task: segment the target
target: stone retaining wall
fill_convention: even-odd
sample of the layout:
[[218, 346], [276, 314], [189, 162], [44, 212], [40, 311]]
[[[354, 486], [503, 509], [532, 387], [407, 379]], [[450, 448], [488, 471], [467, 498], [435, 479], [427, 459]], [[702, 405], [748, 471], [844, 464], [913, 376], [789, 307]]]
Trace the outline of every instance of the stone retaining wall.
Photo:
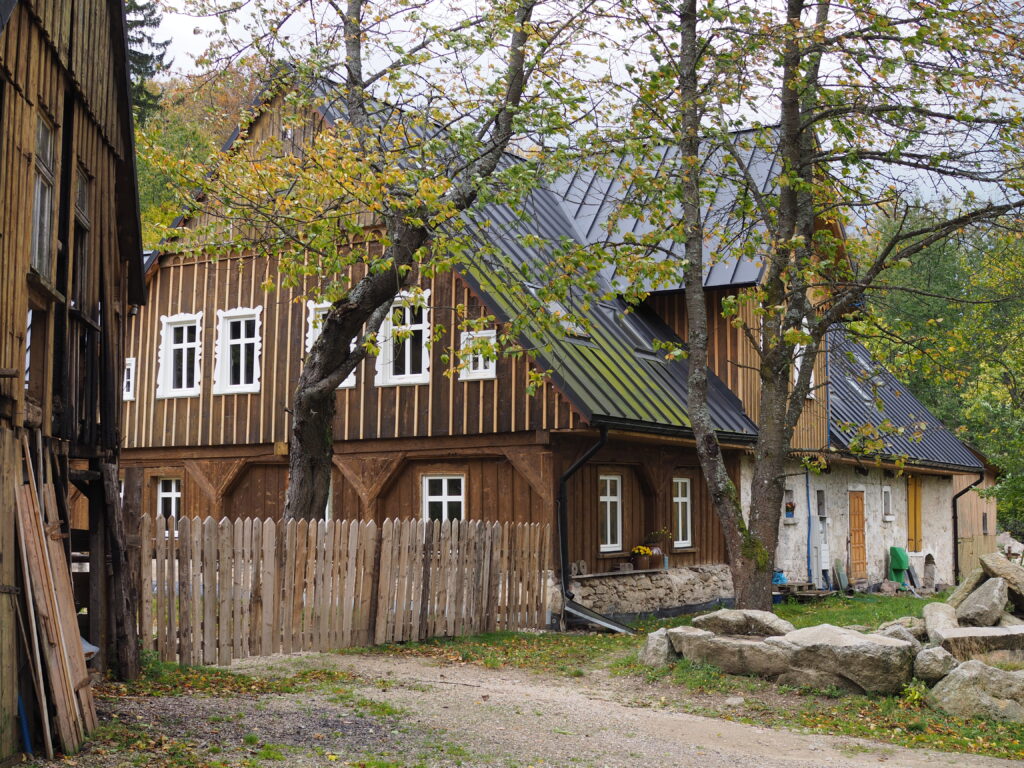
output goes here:
[[[733, 591], [729, 566], [719, 564], [673, 568], [663, 571], [640, 573], [622, 573], [572, 580], [570, 587], [577, 602], [599, 613], [611, 616], [632, 615], [674, 610], [688, 606], [702, 606], [732, 597]], [[549, 581], [551, 612], [560, 613], [561, 601], [555, 579], [555, 574]]]

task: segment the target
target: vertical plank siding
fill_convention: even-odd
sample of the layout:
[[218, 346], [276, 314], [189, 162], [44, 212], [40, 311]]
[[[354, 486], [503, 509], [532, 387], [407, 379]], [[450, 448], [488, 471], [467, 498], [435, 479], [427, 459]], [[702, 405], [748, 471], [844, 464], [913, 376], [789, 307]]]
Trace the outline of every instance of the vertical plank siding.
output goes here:
[[[741, 401], [748, 416], [756, 423], [759, 417], [760, 378], [758, 373], [760, 362], [756, 352], [741, 330], [732, 325], [732, 318], [722, 317], [722, 302], [725, 297], [736, 294], [737, 289], [706, 291], [709, 331], [708, 347], [709, 367]], [[827, 382], [824, 346], [815, 360], [814, 379], [817, 387], [813, 398], [808, 398], [793, 435], [792, 446], [794, 450], [825, 450], [828, 444], [827, 405], [827, 389], [821, 385]], [[659, 293], [646, 299], [652, 308], [681, 339], [687, 339], [688, 326], [685, 307], [680, 293]], [[759, 322], [750, 303], [740, 301], [738, 314], [750, 328], [759, 328]]]
[[191, 664], [229, 665], [233, 659], [284, 652], [325, 651], [360, 645], [415, 641], [434, 637], [543, 626], [548, 620], [547, 591], [539, 552], [549, 545], [550, 526], [540, 524], [406, 520], [289, 522], [255, 519], [233, 521], [183, 517], [173, 529], [160, 516], [144, 515], [139, 529], [143, 538], [138, 565], [141, 577], [140, 634], [141, 647], [155, 649], [162, 660]]
[[[150, 282], [150, 304], [130, 321], [126, 355], [136, 359], [136, 397], [122, 406], [126, 423], [125, 448], [270, 444], [287, 441], [289, 432], [288, 410], [305, 352], [308, 312], [303, 290], [282, 288], [267, 293], [258, 286], [273, 273], [266, 259], [228, 258], [215, 261], [165, 256]], [[526, 390], [532, 363], [522, 359], [499, 358], [495, 380], [460, 381], [456, 370], [460, 337], [455, 307], [466, 306], [473, 317], [483, 316], [484, 310], [460, 276], [448, 274], [420, 281], [431, 293], [431, 323], [446, 328], [430, 349], [430, 380], [428, 384], [380, 387], [374, 384], [376, 358], [362, 360], [356, 372], [356, 387], [338, 390], [334, 435], [338, 441], [505, 433], [549, 429], [569, 429], [579, 425], [579, 418], [565, 398], [548, 382], [532, 396]], [[212, 394], [212, 384], [218, 328], [217, 309], [263, 306], [260, 392], [253, 394]], [[156, 398], [161, 317], [202, 311], [201, 395], [181, 398]]]

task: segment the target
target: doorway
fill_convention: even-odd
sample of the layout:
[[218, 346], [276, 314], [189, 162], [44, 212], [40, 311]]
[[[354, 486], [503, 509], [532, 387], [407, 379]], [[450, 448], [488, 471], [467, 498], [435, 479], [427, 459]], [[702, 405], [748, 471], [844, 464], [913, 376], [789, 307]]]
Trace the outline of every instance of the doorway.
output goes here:
[[849, 533], [850, 581], [867, 580], [867, 563], [865, 534], [864, 491], [849, 491]]

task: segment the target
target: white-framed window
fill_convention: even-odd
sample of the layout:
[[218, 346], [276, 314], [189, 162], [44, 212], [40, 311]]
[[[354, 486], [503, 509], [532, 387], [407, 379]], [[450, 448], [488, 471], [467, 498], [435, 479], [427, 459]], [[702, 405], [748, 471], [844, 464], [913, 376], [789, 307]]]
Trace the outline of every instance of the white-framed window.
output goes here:
[[674, 537], [673, 546], [677, 548], [692, 547], [691, 485], [691, 479], [676, 477], [673, 481], [673, 493], [672, 497], [674, 530]]
[[[805, 360], [806, 345], [802, 344], [796, 344], [794, 352], [794, 363], [792, 371], [793, 381], [793, 385], [795, 386], [802, 370]], [[805, 361], [811, 365], [810, 376], [808, 386], [807, 399], [815, 399], [815, 378], [812, 360], [808, 359]], [[803, 318], [801, 325], [801, 330], [805, 333], [809, 333], [809, 325], [807, 319]]]
[[[322, 322], [331, 306], [329, 302], [315, 302], [310, 299], [307, 303], [307, 325], [305, 345], [305, 350], [307, 354], [322, 332]], [[356, 367], [349, 374], [339, 385], [339, 389], [356, 387]], [[350, 345], [350, 351], [354, 350], [357, 344], [353, 339]]]
[[262, 346], [261, 323], [262, 305], [254, 308], [239, 308], [217, 311], [218, 326], [213, 385], [213, 394], [256, 393], [260, 392], [260, 359]]
[[133, 356], [125, 359], [122, 387], [122, 395], [124, 401], [135, 401], [136, 370], [136, 360]]
[[493, 350], [493, 345], [496, 338], [496, 332], [492, 330], [462, 332], [460, 340], [460, 360], [464, 365], [459, 374], [459, 380], [483, 380], [494, 379], [496, 375], [497, 362]]
[[429, 291], [424, 291], [421, 297], [415, 297], [411, 294], [403, 292], [394, 303], [392, 311], [382, 325], [379, 333], [380, 351], [377, 361], [376, 384], [380, 386], [415, 384], [425, 384], [429, 382], [430, 327], [429, 308], [426, 304], [429, 298]]
[[202, 312], [193, 314], [183, 313], [172, 316], [161, 316], [161, 339], [159, 353], [159, 367], [157, 397], [164, 398], [199, 396], [201, 386], [202, 328]]
[[464, 475], [423, 475], [422, 480], [422, 509], [423, 519], [427, 521], [436, 520], [462, 520], [464, 515], [465, 481]]
[[617, 552], [622, 550], [622, 477], [618, 475], [607, 475], [601, 474], [599, 478], [599, 527], [600, 535], [599, 552]]
[[35, 161], [35, 184], [34, 188], [31, 249], [30, 256], [32, 268], [39, 274], [51, 280], [52, 264], [51, 248], [53, 217], [53, 196], [55, 173], [54, 129], [45, 117], [38, 115], [37, 122]]
[[166, 519], [168, 530], [174, 530], [176, 536], [177, 526], [177, 521], [180, 517], [181, 505], [181, 478], [159, 478], [157, 482], [157, 513]]
[[892, 507], [892, 492], [890, 486], [883, 486], [881, 490], [881, 499], [882, 519], [885, 521], [893, 521], [895, 518]]

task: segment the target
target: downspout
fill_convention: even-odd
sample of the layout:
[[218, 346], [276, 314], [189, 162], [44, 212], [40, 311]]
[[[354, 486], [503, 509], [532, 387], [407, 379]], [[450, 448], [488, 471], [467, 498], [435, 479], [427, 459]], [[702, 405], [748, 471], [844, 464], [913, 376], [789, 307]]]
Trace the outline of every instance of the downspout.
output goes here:
[[952, 527], [953, 547], [952, 552], [953, 556], [954, 578], [955, 583], [959, 583], [961, 578], [958, 547], [959, 533], [958, 504], [959, 498], [982, 483], [985, 478], [984, 468], [979, 474], [977, 479], [970, 485], [955, 494], [952, 498]]
[[814, 584], [816, 580], [813, 578], [812, 559], [811, 553], [812, 520], [811, 495], [810, 491], [809, 470], [805, 467], [805, 489], [807, 509], [807, 525], [806, 548], [806, 559], [808, 582]]
[[559, 541], [560, 569], [560, 582], [563, 598], [568, 600], [573, 598], [573, 594], [569, 589], [570, 567], [568, 556], [568, 531], [567, 490], [568, 480], [602, 448], [607, 443], [608, 431], [607, 426], [601, 425], [600, 430], [600, 435], [597, 441], [560, 476], [559, 482], [557, 504], [557, 526]]

